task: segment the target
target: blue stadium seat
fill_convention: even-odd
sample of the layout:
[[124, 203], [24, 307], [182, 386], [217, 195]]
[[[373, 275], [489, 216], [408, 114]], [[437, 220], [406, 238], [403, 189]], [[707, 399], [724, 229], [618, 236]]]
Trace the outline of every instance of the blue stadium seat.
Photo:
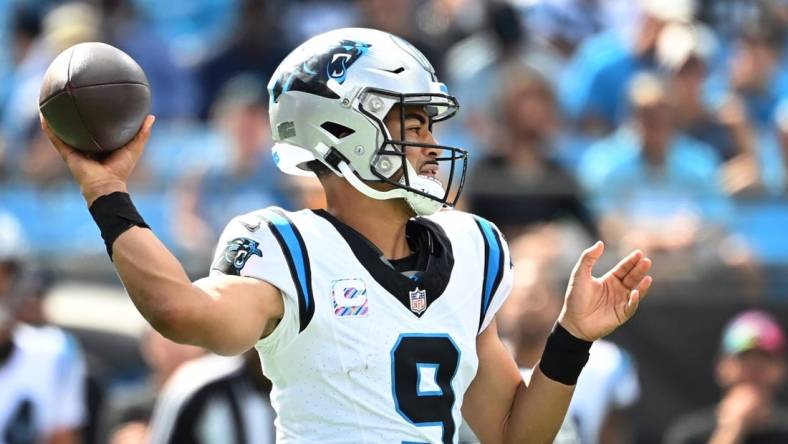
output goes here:
[[152, 134], [142, 160], [154, 176], [154, 180], [164, 186], [175, 183], [180, 179], [190, 174], [201, 172], [210, 167], [222, 165], [227, 162], [227, 152], [223, 137], [205, 125], [193, 124], [163, 124], [156, 127]]
[[785, 235], [785, 228], [788, 224], [788, 202], [783, 199], [761, 199], [741, 201], [737, 202], [731, 229], [745, 238], [751, 246], [759, 260], [767, 265], [780, 265], [788, 262], [788, 239]]

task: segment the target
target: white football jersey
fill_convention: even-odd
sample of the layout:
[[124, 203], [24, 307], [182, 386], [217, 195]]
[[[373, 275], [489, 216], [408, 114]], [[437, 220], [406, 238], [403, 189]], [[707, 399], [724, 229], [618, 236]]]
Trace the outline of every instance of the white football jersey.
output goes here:
[[0, 444], [23, 442], [45, 442], [53, 432], [62, 429], [76, 429], [82, 425], [86, 415], [84, 383], [85, 375], [85, 364], [75, 340], [61, 330], [53, 327], [34, 327], [26, 325], [17, 325], [13, 335], [14, 349], [6, 362], [0, 364]]
[[272, 403], [277, 413], [277, 442], [345, 443], [350, 442], [457, 442], [463, 396], [475, 376], [478, 363], [476, 351], [476, 336], [488, 326], [511, 289], [511, 265], [507, 245], [498, 231], [489, 221], [457, 211], [446, 211], [410, 222], [427, 228], [430, 255], [425, 272], [409, 277], [389, 266], [378, 250], [359, 234], [324, 211], [304, 210], [293, 213], [270, 207], [233, 219], [219, 241], [212, 272], [236, 274], [265, 280], [281, 290], [285, 305], [285, 316], [271, 334], [257, 343], [265, 375], [273, 381]]

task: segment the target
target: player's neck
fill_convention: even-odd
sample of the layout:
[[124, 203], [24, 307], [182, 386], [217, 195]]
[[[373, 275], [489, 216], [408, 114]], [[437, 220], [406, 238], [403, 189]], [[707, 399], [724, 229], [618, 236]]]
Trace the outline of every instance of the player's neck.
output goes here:
[[354, 229], [379, 249], [387, 259], [398, 259], [408, 256], [411, 252], [406, 237], [406, 225], [411, 216], [406, 204], [399, 199], [387, 200], [378, 200], [372, 199], [351, 188], [342, 192], [327, 193], [327, 211], [340, 221]]

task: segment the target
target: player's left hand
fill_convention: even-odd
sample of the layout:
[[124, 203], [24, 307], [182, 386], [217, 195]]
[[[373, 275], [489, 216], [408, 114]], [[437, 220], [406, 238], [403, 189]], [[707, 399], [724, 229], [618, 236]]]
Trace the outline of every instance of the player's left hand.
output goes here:
[[599, 241], [591, 247], [585, 250], [574, 268], [568, 287], [563, 308], [558, 319], [559, 323], [574, 336], [589, 341], [593, 341], [607, 335], [631, 318], [637, 310], [639, 303], [646, 295], [652, 283], [652, 277], [647, 274], [653, 262], [640, 251], [634, 251], [618, 263], [615, 267], [598, 279], [592, 275], [593, 266], [604, 252], [604, 244]]

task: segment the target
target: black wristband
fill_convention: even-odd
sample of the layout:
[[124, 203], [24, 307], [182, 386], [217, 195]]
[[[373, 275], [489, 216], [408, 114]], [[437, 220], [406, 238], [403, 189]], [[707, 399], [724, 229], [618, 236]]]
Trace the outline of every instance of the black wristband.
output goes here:
[[108, 252], [110, 258], [112, 261], [112, 246], [115, 240], [124, 232], [134, 226], [149, 228], [141, 216], [137, 211], [128, 193], [120, 192], [115, 192], [101, 196], [95, 200], [89, 208], [91, 214], [100, 231]]
[[560, 325], [556, 323], [552, 332], [548, 338], [539, 366], [543, 374], [553, 380], [566, 385], [575, 385], [581, 372], [589, 357], [589, 351], [592, 343], [575, 337]]

